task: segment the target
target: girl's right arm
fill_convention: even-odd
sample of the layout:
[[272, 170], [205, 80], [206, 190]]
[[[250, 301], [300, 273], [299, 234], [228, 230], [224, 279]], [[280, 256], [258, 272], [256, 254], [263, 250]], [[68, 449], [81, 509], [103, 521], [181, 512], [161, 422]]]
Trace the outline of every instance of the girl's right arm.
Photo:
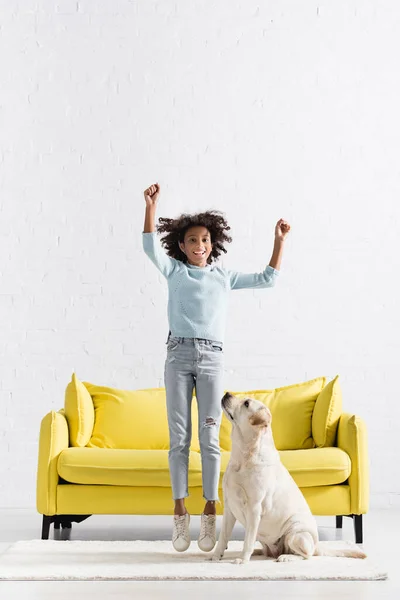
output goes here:
[[150, 233], [155, 231], [155, 216], [157, 203], [160, 193], [160, 185], [157, 183], [152, 185], [144, 191], [144, 196], [146, 204], [145, 220], [144, 225], [144, 233]]
[[146, 208], [144, 226], [142, 237], [144, 251], [149, 257], [161, 273], [167, 278], [171, 275], [177, 266], [178, 261], [168, 256], [162, 248], [157, 236], [155, 225], [155, 220], [156, 208], [160, 192], [160, 185], [156, 183], [147, 188], [144, 193], [146, 204]]

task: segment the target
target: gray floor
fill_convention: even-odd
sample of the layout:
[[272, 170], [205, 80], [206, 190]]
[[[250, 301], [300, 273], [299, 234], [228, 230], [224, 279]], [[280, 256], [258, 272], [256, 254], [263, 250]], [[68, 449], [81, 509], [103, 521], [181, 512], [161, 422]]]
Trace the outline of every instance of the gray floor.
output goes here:
[[[325, 600], [341, 598], [350, 600], [388, 598], [398, 600], [400, 592], [400, 543], [395, 541], [400, 532], [400, 510], [374, 510], [364, 517], [364, 548], [372, 559], [389, 572], [389, 580], [373, 582], [247, 582], [243, 581], [233, 582], [64, 582], [0, 582], [0, 598], [10, 598], [15, 594], [20, 599], [51, 599], [56, 594], [58, 600], [70, 599], [71, 594], [76, 594], [78, 598], [95, 598], [99, 600], [114, 597], [119, 600], [137, 597], [153, 600], [175, 598], [178, 593], [190, 594], [190, 600], [218, 598], [222, 594], [229, 595], [230, 600], [243, 599], [267, 594], [281, 598], [319, 598], [323, 596]], [[146, 517], [140, 516], [94, 516], [80, 524], [73, 524], [70, 539], [97, 540], [170, 539], [171, 517], [159, 516]], [[32, 510], [0, 510], [0, 553], [15, 541], [40, 538], [41, 517]], [[351, 519], [345, 518], [342, 532], [335, 529], [334, 518], [318, 517], [320, 540], [354, 539]], [[199, 517], [191, 516], [191, 539], [197, 539], [199, 528]], [[231, 539], [243, 539], [243, 529], [236, 525]], [[217, 534], [221, 524], [221, 517], [218, 517]]]

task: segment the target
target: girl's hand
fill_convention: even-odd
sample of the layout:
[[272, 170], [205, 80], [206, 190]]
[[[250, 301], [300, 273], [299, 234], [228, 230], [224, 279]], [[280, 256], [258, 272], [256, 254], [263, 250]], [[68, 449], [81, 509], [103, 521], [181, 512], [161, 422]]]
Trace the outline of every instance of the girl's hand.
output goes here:
[[160, 185], [157, 183], [152, 185], [144, 191], [144, 196], [147, 208], [148, 207], [156, 207], [157, 202], [160, 194]]
[[276, 239], [280, 241], [284, 241], [289, 232], [291, 228], [289, 224], [281, 218], [277, 223], [276, 227], [275, 228], [275, 239]]

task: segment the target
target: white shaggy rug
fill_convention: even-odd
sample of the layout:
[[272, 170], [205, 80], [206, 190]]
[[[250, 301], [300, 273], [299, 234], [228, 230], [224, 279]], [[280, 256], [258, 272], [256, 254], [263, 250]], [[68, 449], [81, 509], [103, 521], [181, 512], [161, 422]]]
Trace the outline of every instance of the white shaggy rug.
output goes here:
[[[247, 565], [236, 565], [231, 562], [239, 556], [243, 543], [239, 541], [231, 541], [222, 561], [214, 563], [210, 559], [213, 553], [204, 553], [197, 547], [197, 541], [192, 541], [190, 548], [185, 552], [179, 553], [174, 550], [170, 541], [89, 541], [33, 540], [18, 542], [9, 547], [0, 557], [0, 580], [374, 580], [387, 578], [387, 573], [382, 569], [374, 565], [370, 558], [362, 559], [315, 557], [309, 560], [281, 563], [255, 555]], [[351, 542], [320, 542], [333, 547], [355, 547]]]

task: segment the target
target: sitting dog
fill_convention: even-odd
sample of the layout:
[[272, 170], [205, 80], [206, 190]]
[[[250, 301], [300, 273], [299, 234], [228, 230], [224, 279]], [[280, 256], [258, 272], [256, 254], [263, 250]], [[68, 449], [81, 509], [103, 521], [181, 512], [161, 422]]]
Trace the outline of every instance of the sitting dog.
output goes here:
[[252, 555], [255, 542], [260, 541], [263, 549], [253, 553], [275, 558], [278, 561], [308, 559], [314, 556], [336, 556], [358, 558], [366, 558], [365, 554], [359, 549], [326, 550], [319, 547], [317, 524], [303, 495], [281, 460], [274, 443], [271, 427], [272, 417], [268, 408], [261, 402], [251, 398], [240, 399], [227, 392], [222, 399], [222, 409], [232, 424], [232, 448], [230, 460], [223, 478], [224, 509], [221, 532], [212, 560], [221, 560], [227, 547], [236, 519], [246, 528], [242, 556], [233, 562], [240, 564], [247, 563]]

